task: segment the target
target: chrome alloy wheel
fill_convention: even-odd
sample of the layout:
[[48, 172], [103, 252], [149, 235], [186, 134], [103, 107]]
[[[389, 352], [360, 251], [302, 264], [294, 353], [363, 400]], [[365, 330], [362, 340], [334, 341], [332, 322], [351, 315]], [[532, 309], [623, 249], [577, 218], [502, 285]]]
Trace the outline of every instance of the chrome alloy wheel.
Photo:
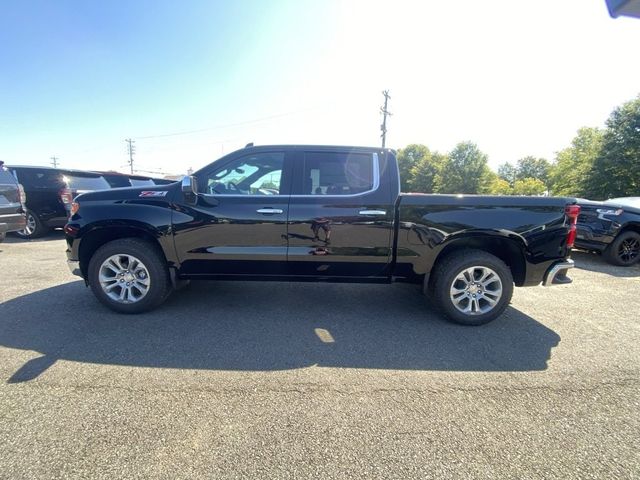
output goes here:
[[129, 304], [138, 302], [148, 293], [151, 283], [147, 267], [138, 259], [132, 255], [124, 254], [118, 254], [110, 257], [105, 260], [100, 267], [99, 272], [99, 281], [102, 289], [109, 298], [119, 303]]
[[18, 232], [21, 235], [25, 237], [29, 237], [30, 236], [35, 232], [36, 228], [36, 221], [33, 215], [34, 214], [28, 213], [26, 217], [26, 225], [24, 229]]
[[479, 315], [484, 314], [490, 311], [497, 305], [501, 298], [503, 289], [501, 279], [494, 270], [484, 266], [473, 266], [464, 270], [457, 275], [451, 285], [450, 290], [450, 298], [456, 309], [465, 314], [470, 315]]

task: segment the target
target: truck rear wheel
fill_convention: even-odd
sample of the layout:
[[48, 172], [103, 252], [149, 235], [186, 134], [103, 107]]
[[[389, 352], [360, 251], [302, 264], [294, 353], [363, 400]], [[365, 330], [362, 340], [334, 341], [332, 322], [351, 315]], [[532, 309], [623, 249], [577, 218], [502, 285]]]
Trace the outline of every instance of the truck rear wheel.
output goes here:
[[459, 324], [476, 326], [488, 323], [502, 314], [510, 302], [513, 292], [513, 279], [509, 267], [501, 260], [495, 256], [480, 250], [465, 250], [449, 255], [438, 264], [431, 276], [433, 297], [437, 305], [450, 320]]
[[101, 303], [117, 312], [133, 314], [148, 311], [160, 305], [171, 292], [170, 279], [165, 259], [157, 247], [149, 242], [135, 238], [126, 238], [112, 241], [99, 248], [90, 259], [88, 271], [88, 281], [93, 292]]

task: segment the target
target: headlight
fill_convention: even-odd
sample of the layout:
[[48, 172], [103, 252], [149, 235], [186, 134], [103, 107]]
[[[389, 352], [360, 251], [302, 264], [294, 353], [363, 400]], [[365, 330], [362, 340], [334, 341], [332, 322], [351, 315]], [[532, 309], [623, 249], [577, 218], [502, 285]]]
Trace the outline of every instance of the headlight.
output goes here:
[[609, 215], [618, 216], [622, 214], [624, 210], [622, 209], [614, 209], [600, 208], [596, 210], [599, 215]]

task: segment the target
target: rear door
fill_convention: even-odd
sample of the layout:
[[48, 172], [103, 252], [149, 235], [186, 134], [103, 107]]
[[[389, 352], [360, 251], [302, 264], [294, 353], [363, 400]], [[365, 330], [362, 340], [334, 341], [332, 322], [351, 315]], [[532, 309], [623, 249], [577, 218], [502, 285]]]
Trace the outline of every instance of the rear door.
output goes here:
[[386, 158], [384, 153], [368, 149], [310, 148], [299, 151], [295, 164], [295, 185], [289, 208], [288, 248], [288, 268], [293, 275], [322, 277], [367, 277], [386, 276], [392, 256], [392, 238], [394, 205], [386, 169]]

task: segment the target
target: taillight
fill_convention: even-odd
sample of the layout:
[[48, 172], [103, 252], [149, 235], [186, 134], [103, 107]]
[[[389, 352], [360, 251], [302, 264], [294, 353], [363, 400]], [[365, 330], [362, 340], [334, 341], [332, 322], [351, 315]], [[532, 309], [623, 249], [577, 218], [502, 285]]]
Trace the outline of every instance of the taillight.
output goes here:
[[580, 213], [581, 207], [578, 205], [569, 205], [565, 207], [565, 214], [569, 221], [569, 231], [567, 237], [567, 247], [569, 248], [573, 247], [576, 238], [577, 230], [577, 220]]
[[59, 191], [59, 195], [62, 201], [67, 207], [71, 205], [73, 202], [73, 194], [70, 188], [64, 188]]
[[26, 204], [26, 193], [22, 184], [18, 184], [19, 192], [19, 197], [20, 201], [23, 206]]

